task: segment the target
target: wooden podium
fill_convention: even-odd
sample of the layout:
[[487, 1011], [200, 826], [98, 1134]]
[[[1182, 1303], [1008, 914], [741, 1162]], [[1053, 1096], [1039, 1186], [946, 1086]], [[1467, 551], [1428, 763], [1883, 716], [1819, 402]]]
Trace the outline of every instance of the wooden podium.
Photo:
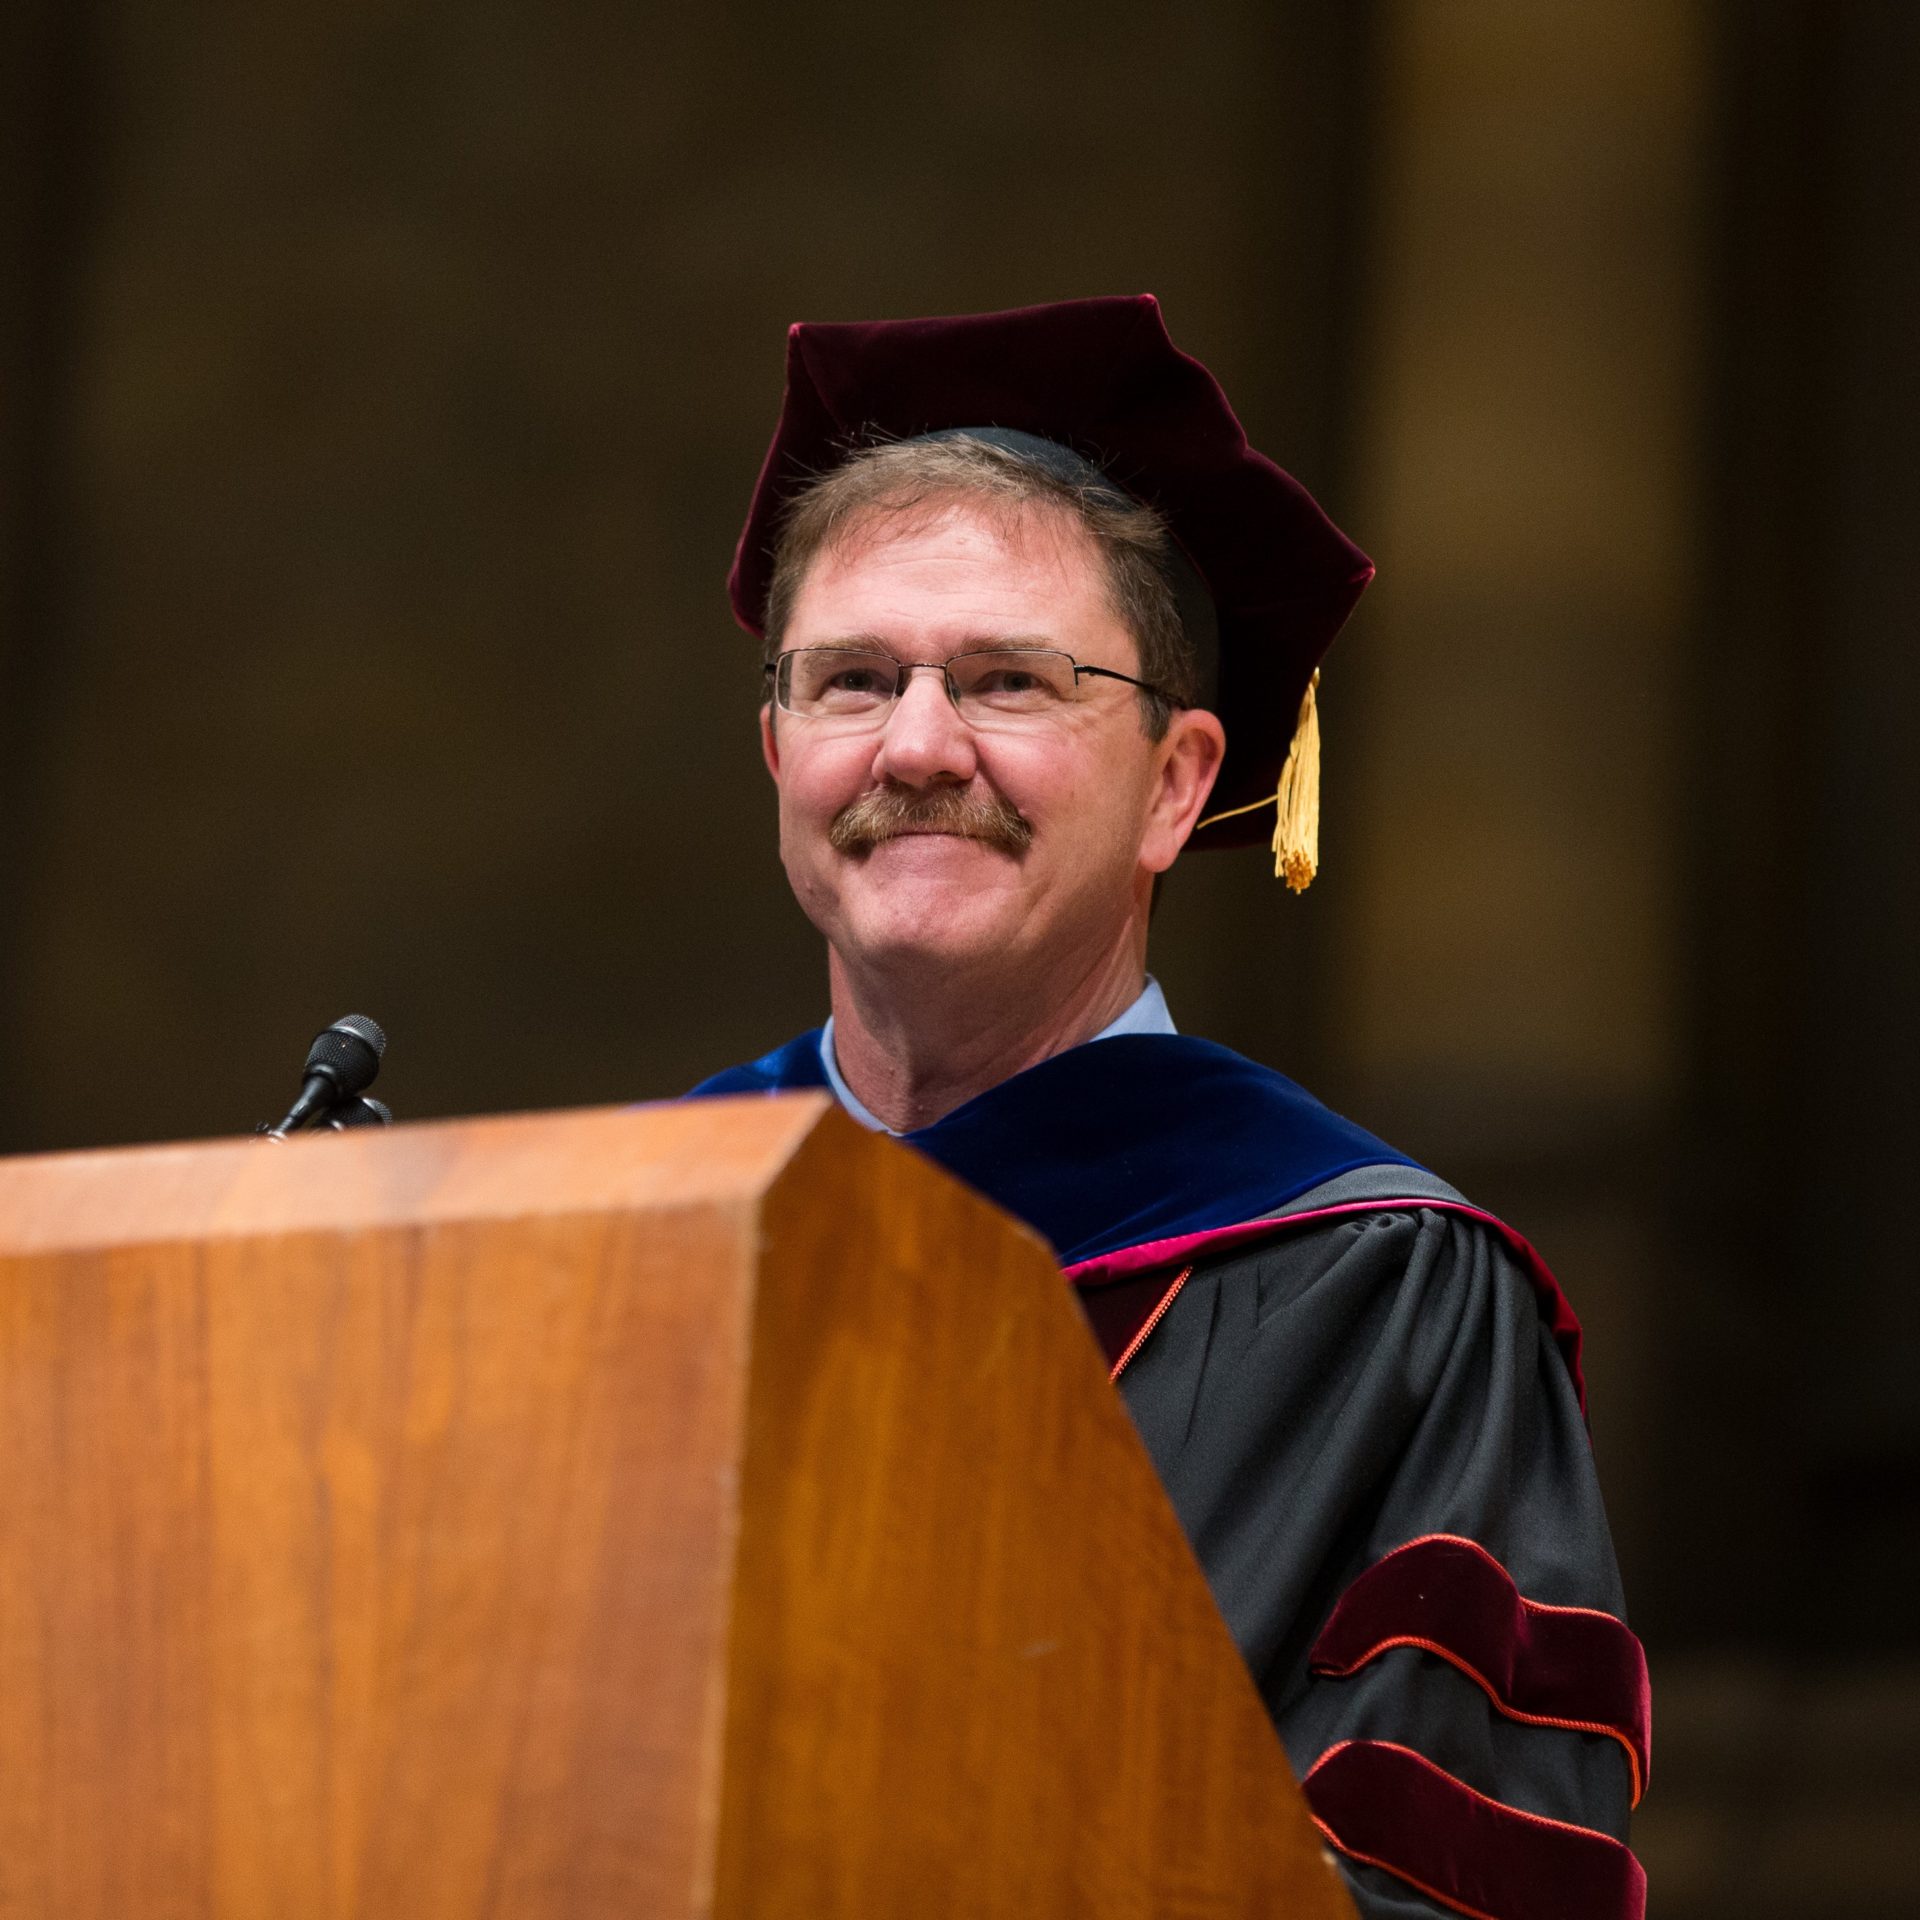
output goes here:
[[1349, 1916], [1259, 1702], [1070, 1295], [1039, 1241], [921, 1158], [862, 1132], [815, 1095], [0, 1161], [0, 1915], [64, 1920], [719, 1916]]

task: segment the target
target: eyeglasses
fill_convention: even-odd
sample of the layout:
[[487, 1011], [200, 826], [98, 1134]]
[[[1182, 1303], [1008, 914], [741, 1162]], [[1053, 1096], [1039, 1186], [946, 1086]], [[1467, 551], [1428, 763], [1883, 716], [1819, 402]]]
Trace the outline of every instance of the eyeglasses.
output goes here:
[[1059, 715], [1076, 697], [1082, 677], [1118, 680], [1179, 706], [1183, 703], [1151, 684], [1111, 669], [1082, 664], [1059, 650], [1028, 648], [969, 651], [938, 662], [902, 661], [883, 651], [820, 645], [788, 650], [765, 665], [779, 710], [848, 731], [880, 728], [914, 671], [940, 672], [954, 707], [971, 726], [988, 730], [1031, 728]]

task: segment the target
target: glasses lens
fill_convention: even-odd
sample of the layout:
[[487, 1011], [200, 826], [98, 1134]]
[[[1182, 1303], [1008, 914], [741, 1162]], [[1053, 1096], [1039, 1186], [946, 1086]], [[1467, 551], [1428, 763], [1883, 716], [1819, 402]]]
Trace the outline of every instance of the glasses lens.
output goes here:
[[878, 712], [893, 700], [897, 679], [897, 663], [887, 656], [825, 647], [794, 650], [780, 656], [780, 703], [790, 711], [812, 717], [857, 717]]
[[1064, 653], [1048, 650], [1022, 649], [969, 653], [954, 657], [947, 665], [962, 713], [975, 720], [1043, 718], [1073, 699], [1076, 683], [1072, 659]]

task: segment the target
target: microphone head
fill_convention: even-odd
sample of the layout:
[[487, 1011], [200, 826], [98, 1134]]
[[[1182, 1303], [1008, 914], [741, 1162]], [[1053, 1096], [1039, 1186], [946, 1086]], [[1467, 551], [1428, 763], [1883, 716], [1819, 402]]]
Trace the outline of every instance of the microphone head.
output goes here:
[[352, 1013], [341, 1018], [317, 1035], [307, 1057], [304, 1072], [306, 1076], [322, 1075], [334, 1084], [339, 1099], [348, 1100], [360, 1094], [376, 1079], [386, 1044], [385, 1034], [374, 1020]]

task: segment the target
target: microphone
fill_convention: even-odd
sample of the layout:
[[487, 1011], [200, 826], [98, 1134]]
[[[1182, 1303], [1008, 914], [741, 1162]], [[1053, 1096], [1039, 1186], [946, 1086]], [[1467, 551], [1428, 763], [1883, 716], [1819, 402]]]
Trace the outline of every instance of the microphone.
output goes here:
[[340, 1131], [372, 1126], [389, 1126], [393, 1124], [393, 1113], [382, 1101], [368, 1097], [359, 1097], [333, 1109], [317, 1125], [318, 1129]]
[[[328, 1115], [329, 1110], [356, 1102], [377, 1076], [387, 1040], [379, 1025], [365, 1016], [351, 1014], [341, 1017], [317, 1035], [306, 1059], [301, 1093], [280, 1123], [267, 1130], [271, 1137], [279, 1138]], [[378, 1113], [345, 1124], [380, 1124]]]

